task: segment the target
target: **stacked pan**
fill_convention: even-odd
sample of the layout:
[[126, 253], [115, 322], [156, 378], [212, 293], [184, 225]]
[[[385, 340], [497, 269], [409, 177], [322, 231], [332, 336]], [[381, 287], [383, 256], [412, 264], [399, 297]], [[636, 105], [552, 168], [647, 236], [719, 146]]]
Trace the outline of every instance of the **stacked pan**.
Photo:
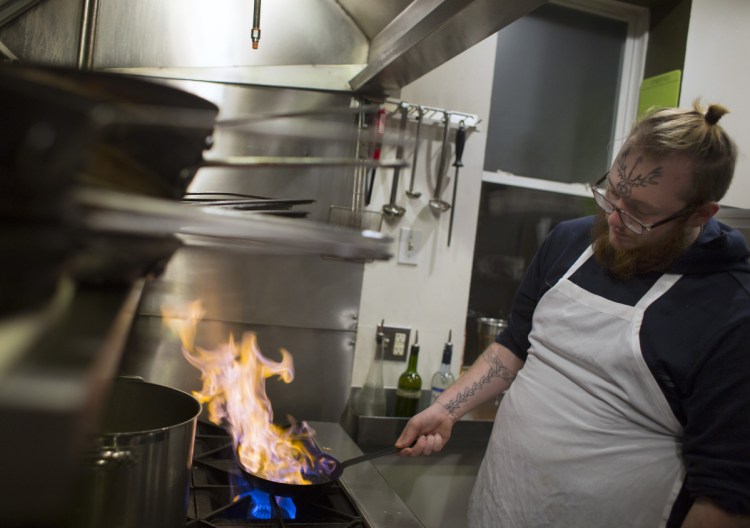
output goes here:
[[90, 232], [81, 228], [79, 214], [71, 197], [77, 188], [83, 186], [172, 200], [181, 198], [194, 175], [210, 140], [218, 108], [208, 101], [172, 87], [120, 75], [50, 67], [0, 64], [0, 115], [4, 116], [0, 134], [0, 287], [4, 293], [0, 302], [0, 316], [38, 306], [51, 296], [62, 274], [72, 274], [78, 281], [109, 282], [128, 282], [144, 274], [150, 268], [166, 260], [180, 244], [170, 235], [160, 237]]

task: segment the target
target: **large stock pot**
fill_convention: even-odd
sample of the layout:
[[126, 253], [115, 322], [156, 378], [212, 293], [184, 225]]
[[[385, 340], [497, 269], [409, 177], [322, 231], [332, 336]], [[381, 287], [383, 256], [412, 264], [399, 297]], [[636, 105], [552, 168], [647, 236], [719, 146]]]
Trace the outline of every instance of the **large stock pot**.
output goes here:
[[197, 417], [200, 412], [200, 404], [191, 396], [178, 390], [130, 378], [119, 378], [113, 382], [110, 395], [102, 413], [101, 425], [85, 458], [80, 495], [76, 501], [75, 511], [71, 515], [71, 526], [98, 528], [183, 528], [186, 523], [189, 482]]

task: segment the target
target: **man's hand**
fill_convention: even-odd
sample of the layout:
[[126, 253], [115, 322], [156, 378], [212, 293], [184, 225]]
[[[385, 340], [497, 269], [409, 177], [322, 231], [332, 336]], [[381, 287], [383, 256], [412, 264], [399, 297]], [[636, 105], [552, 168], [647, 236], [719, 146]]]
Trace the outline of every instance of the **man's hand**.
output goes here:
[[[396, 443], [396, 447], [401, 448], [401, 456], [410, 456], [429, 455], [442, 449], [450, 437], [453, 426], [456, 420], [455, 416], [451, 415], [446, 408], [436, 402], [426, 409], [409, 420]], [[411, 445], [416, 440], [415, 445]]]

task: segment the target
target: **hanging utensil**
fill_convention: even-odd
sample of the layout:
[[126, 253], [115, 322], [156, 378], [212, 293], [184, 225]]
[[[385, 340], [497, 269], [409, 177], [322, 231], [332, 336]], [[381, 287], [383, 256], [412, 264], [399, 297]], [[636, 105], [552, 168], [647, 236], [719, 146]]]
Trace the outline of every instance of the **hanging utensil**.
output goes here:
[[[384, 108], [380, 108], [375, 117], [374, 129], [375, 129], [373, 134], [374, 140], [372, 155], [373, 161], [377, 163], [380, 158], [382, 147], [382, 140], [385, 130], [385, 121], [386, 113]], [[370, 172], [366, 188], [365, 205], [369, 205], [371, 201], [372, 191], [373, 190], [376, 166], [373, 166]]]
[[452, 206], [450, 214], [449, 226], [448, 231], [447, 246], [450, 247], [454, 218], [456, 207], [456, 199], [459, 170], [463, 165], [462, 158], [466, 137], [465, 122], [461, 121], [456, 132], [455, 145], [455, 154], [456, 158], [453, 165], [455, 169], [452, 197]]
[[[400, 167], [396, 167], [394, 170], [389, 203], [384, 205], [382, 209], [385, 216], [392, 219], [403, 216], [406, 209], [395, 204], [400, 174]], [[399, 135], [398, 144], [396, 152], [396, 160], [402, 160], [404, 153], [404, 137], [406, 128], [408, 121], [408, 105], [402, 104], [398, 106], [401, 114], [399, 129]]]
[[448, 144], [448, 140], [450, 125], [450, 113], [444, 111], [444, 127], [442, 144], [435, 191], [433, 198], [429, 201], [429, 205], [433, 212], [440, 213], [447, 211], [451, 208], [452, 205], [439, 198], [442, 186], [444, 174], [447, 170], [446, 163]]
[[413, 155], [413, 159], [411, 169], [411, 175], [409, 187], [406, 193], [409, 198], [418, 198], [421, 196], [421, 192], [415, 192], [414, 189], [415, 176], [420, 142], [420, 134], [424, 113], [424, 109], [421, 105], [417, 107], [417, 122], [415, 134], [415, 143]]

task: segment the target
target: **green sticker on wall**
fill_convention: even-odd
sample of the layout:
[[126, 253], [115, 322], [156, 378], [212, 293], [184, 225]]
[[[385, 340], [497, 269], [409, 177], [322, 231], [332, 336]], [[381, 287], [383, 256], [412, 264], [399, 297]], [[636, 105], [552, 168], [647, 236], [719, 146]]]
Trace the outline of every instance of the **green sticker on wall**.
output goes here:
[[675, 70], [642, 80], [638, 105], [638, 118], [642, 117], [650, 108], [655, 107], [663, 108], [668, 107], [676, 107], [679, 102], [681, 75], [681, 70]]

